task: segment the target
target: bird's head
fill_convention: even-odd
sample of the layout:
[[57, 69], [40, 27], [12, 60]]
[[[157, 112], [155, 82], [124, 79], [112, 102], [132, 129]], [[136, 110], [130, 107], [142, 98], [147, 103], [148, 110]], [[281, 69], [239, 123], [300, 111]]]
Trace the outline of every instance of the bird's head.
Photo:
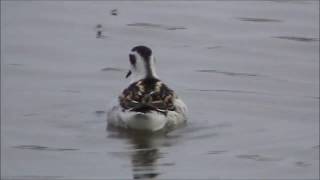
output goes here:
[[155, 78], [159, 77], [156, 74], [154, 65], [155, 61], [151, 49], [145, 46], [137, 46], [133, 48], [129, 54], [130, 69], [127, 74], [126, 77], [127, 79], [130, 75], [132, 77], [132, 81], [134, 81], [146, 78]]

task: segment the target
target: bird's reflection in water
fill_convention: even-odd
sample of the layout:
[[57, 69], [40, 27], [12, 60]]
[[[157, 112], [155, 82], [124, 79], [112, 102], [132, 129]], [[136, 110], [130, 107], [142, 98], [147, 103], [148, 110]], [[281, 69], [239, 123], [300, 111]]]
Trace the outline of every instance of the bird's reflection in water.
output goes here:
[[162, 157], [163, 153], [160, 152], [160, 147], [164, 144], [165, 137], [165, 133], [160, 133], [162, 132], [156, 134], [147, 132], [131, 131], [127, 131], [125, 132], [117, 130], [117, 137], [119, 135], [127, 140], [130, 146], [130, 151], [131, 161], [132, 167], [133, 179], [156, 179], [160, 173], [158, 167], [157, 168], [158, 163], [158, 159]]
[[157, 145], [155, 141], [160, 137], [149, 134], [140, 133], [136, 133], [128, 139], [133, 146], [134, 150], [132, 154], [131, 163], [132, 161], [133, 173], [133, 178], [136, 179], [155, 179], [159, 174], [157, 167], [157, 161], [161, 156]]

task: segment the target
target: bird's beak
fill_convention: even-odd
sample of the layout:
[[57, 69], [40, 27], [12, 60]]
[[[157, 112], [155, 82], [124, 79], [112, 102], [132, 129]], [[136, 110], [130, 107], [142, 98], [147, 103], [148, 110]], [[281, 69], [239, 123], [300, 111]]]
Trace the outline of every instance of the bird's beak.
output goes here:
[[126, 75], [126, 79], [127, 78], [132, 74], [132, 71], [130, 69]]

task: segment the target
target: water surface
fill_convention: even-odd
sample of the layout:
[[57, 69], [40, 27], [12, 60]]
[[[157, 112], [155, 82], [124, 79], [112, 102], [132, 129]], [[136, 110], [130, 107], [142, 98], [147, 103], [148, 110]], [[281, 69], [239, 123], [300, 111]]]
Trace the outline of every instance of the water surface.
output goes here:
[[[213, 179], [274, 179], [319, 179], [319, 32], [319, 1], [250, 1], [156, 2], [52, 1], [1, 1], [1, 178], [6, 179]], [[157, 73], [189, 106], [189, 119], [187, 125], [167, 134], [129, 133], [106, 129], [106, 114], [107, 104], [114, 100], [127, 84], [125, 75], [129, 66], [128, 53], [131, 47], [142, 44], [152, 47], [157, 63]], [[96, 38], [95, 27], [98, 23], [103, 26], [102, 38]], [[109, 15], [112, 9], [118, 9], [118, 16]]]

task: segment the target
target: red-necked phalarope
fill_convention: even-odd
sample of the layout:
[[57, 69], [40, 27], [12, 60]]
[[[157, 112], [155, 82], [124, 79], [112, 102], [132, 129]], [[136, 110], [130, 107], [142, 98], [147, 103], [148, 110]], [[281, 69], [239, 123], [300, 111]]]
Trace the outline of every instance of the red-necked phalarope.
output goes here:
[[116, 127], [126, 128], [139, 130], [156, 131], [167, 128], [171, 129], [186, 122], [186, 114], [187, 108], [185, 104], [176, 94], [176, 93], [161, 81], [156, 74], [154, 65], [155, 61], [150, 48], [143, 46], [136, 46], [131, 51], [129, 55], [130, 69], [126, 76], [127, 78], [131, 75], [131, 80], [130, 84], [122, 93], [108, 111], [107, 118], [108, 125]]

